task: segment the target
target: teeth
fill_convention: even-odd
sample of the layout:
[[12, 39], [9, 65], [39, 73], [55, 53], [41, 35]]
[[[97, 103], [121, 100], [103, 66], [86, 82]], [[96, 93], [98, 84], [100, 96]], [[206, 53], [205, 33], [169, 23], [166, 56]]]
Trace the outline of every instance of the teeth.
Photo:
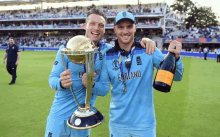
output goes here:
[[99, 33], [91, 33], [94, 35], [99, 35]]
[[127, 36], [123, 36], [121, 37], [126, 37], [126, 38], [130, 36], [125, 35]]

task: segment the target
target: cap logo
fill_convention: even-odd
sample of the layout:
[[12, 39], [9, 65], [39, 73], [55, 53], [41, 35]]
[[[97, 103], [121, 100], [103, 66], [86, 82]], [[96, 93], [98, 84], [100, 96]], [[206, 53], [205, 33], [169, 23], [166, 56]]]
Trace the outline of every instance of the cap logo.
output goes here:
[[125, 12], [123, 12], [123, 17], [126, 17], [127, 15], [127, 13]]

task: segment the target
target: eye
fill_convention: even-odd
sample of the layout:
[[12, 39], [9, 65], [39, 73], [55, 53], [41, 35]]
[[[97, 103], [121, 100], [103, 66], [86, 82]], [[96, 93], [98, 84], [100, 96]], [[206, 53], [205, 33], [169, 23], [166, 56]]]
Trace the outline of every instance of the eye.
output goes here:
[[122, 26], [118, 26], [118, 28], [122, 29], [124, 27]]
[[104, 24], [99, 24], [100, 29], [101, 28], [104, 28]]
[[129, 25], [128, 28], [133, 28], [133, 25]]
[[96, 24], [94, 22], [90, 22], [90, 25], [93, 26]]

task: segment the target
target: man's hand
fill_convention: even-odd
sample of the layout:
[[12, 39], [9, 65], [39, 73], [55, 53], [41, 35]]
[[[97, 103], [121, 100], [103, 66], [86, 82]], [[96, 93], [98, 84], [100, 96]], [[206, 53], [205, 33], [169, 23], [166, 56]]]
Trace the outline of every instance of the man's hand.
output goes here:
[[[87, 88], [87, 74], [85, 72], [82, 77], [82, 82], [85, 88], [86, 86]], [[93, 82], [93, 86], [95, 82], [96, 73], [94, 73]]]
[[15, 65], [17, 66], [19, 63], [19, 61], [16, 61]]
[[69, 86], [73, 84], [73, 83], [71, 79], [71, 75], [72, 73], [70, 69], [69, 69], [65, 71], [60, 74], [60, 79], [62, 87], [67, 88], [71, 87]]
[[143, 48], [146, 48], [146, 53], [149, 54], [153, 54], [156, 49], [156, 45], [155, 42], [148, 38], [142, 38], [142, 41], [140, 43]]
[[172, 40], [169, 41], [170, 44], [168, 50], [169, 52], [174, 53], [175, 53], [175, 58], [178, 59], [182, 48], [182, 43], [179, 42], [175, 40], [174, 41]]
[[5, 64], [5, 59], [3, 59], [3, 64]]

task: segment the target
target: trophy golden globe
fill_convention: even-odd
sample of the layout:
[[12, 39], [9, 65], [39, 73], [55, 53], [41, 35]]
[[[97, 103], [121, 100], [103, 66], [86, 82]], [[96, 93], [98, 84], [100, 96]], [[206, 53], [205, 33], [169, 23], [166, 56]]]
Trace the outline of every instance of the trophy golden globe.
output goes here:
[[70, 89], [71, 91], [75, 100], [78, 105], [78, 109], [73, 112], [72, 116], [68, 119], [67, 124], [70, 128], [81, 130], [88, 129], [95, 127], [99, 125], [104, 121], [104, 117], [96, 108], [92, 107], [91, 107], [90, 103], [92, 92], [93, 81], [94, 69], [94, 55], [99, 52], [98, 51], [98, 47], [97, 49], [94, 44], [90, 39], [85, 37], [85, 36], [80, 35], [74, 37], [69, 40], [65, 48], [61, 50], [63, 67], [65, 71], [67, 69], [66, 68], [64, 60], [64, 55], [67, 55], [69, 60], [73, 60], [77, 62], [77, 63], [84, 64], [86, 65], [87, 81], [86, 93], [85, 104], [79, 104], [79, 103], [74, 93], [71, 84]]

